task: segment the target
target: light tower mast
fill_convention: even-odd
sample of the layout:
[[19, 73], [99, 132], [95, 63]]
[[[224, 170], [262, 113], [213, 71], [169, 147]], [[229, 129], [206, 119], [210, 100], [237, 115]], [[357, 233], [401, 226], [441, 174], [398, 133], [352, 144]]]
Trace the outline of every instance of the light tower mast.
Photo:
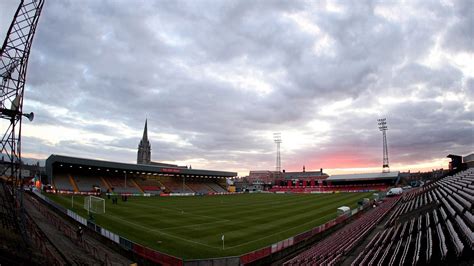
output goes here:
[[28, 61], [33, 38], [44, 2], [44, 0], [22, 0], [17, 9], [0, 51], [0, 118], [2, 118], [2, 128], [6, 129], [1, 141], [1, 152], [6, 158], [6, 162], [0, 174], [6, 176], [11, 180], [13, 187], [18, 186], [21, 180], [20, 168], [21, 166], [21, 138], [22, 116], [27, 117], [30, 121], [33, 120], [33, 113], [27, 114], [23, 114], [23, 100]]
[[23, 100], [28, 61], [33, 38], [44, 2], [44, 0], [22, 0], [17, 9], [0, 51], [0, 115], [2, 128], [6, 129], [1, 141], [1, 153], [6, 157], [6, 161], [0, 174], [8, 177], [12, 183], [14, 187], [19, 185], [21, 180], [21, 138], [22, 116], [27, 117], [30, 121], [33, 120], [33, 113], [27, 114], [23, 114]]
[[1, 155], [5, 157], [0, 168], [0, 175], [7, 177], [11, 187], [13, 198], [10, 204], [16, 206], [14, 210], [19, 219], [15, 219], [24, 242], [28, 245], [30, 239], [26, 232], [24, 221], [25, 217], [23, 202], [23, 180], [21, 174], [21, 141], [22, 117], [25, 116], [32, 122], [34, 115], [33, 113], [23, 113], [23, 103], [27, 69], [29, 56], [33, 39], [44, 2], [44, 0], [21, 0], [10, 25], [4, 41], [0, 49], [0, 124], [1, 129], [5, 130], [1, 140]]
[[276, 144], [277, 148], [276, 165], [276, 170], [279, 174], [281, 171], [281, 163], [280, 146], [281, 142], [282, 144], [281, 133], [273, 133], [274, 141]]
[[384, 173], [388, 173], [390, 172], [388, 154], [388, 150], [387, 143], [386, 132], [388, 129], [387, 125], [386, 118], [381, 118], [383, 119], [377, 119], [379, 127], [379, 129], [382, 133], [383, 137], [383, 167], [382, 172]]

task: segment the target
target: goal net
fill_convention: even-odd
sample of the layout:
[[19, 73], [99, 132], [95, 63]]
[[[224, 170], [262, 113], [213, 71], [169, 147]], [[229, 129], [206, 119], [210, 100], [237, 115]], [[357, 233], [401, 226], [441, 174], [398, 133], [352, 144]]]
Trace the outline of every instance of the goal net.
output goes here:
[[88, 196], [84, 198], [84, 209], [85, 209], [89, 212], [100, 214], [106, 213], [105, 212], [105, 200], [99, 197], [92, 196]]

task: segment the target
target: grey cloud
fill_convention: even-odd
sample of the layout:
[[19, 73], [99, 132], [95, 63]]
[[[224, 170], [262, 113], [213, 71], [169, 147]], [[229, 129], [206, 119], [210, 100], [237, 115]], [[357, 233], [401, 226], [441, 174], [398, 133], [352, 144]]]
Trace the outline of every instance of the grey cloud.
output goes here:
[[398, 87], [407, 87], [413, 84], [422, 83], [426, 84], [429, 89], [434, 89], [439, 88], [444, 89], [457, 90], [461, 89], [462, 72], [458, 69], [450, 65], [446, 65], [441, 69], [433, 69], [416, 63], [407, 65], [401, 69], [398, 75], [395, 80], [394, 85]]
[[453, 11], [456, 15], [443, 38], [443, 45], [447, 48], [454, 51], [459, 51], [471, 53], [474, 51], [474, 9], [474, 5], [472, 1], [468, 0], [456, 0], [453, 4]]
[[[325, 142], [316, 146], [313, 142], [283, 160], [298, 170], [302, 161], [311, 161], [315, 165], [327, 163], [337, 167], [329, 158], [346, 152], [346, 162], [378, 165], [380, 157], [380, 134], [376, 127], [377, 116], [360, 109], [383, 110], [389, 121], [389, 134], [394, 160], [407, 161], [444, 156], [445, 151], [466, 152], [465, 146], [472, 147], [472, 133], [467, 126], [472, 117], [465, 106], [473, 99], [472, 79], [452, 62], [446, 61], [436, 68], [420, 64], [434, 47], [439, 36], [443, 48], [453, 53], [472, 50], [472, 15], [472, 4], [466, 1], [446, 6], [435, 2], [419, 1], [405, 4], [418, 16], [406, 17], [401, 21], [392, 21], [376, 14], [374, 10], [379, 6], [393, 7], [398, 4], [375, 1], [358, 1], [344, 2], [344, 13], [330, 12], [320, 4], [315, 5], [302, 1], [159, 1], [155, 2], [139, 1], [131, 5], [126, 1], [47, 1], [41, 18], [30, 59], [25, 109], [37, 112], [37, 125], [57, 125], [115, 137], [110, 143], [92, 139], [87, 145], [78, 140], [50, 144], [38, 138], [28, 140], [24, 150], [38, 150], [123, 161], [135, 161], [134, 151], [141, 135], [125, 136], [113, 128], [96, 123], [83, 124], [79, 121], [101, 120], [122, 124], [140, 133], [148, 116], [150, 132], [177, 135], [191, 145], [180, 146], [160, 139], [152, 139], [153, 159], [168, 161], [203, 158], [214, 168], [233, 169], [273, 168], [274, 160], [274, 145], [270, 136], [261, 137], [260, 133], [296, 129], [308, 136], [319, 134], [306, 124], [318, 118], [331, 126]], [[203, 70], [212, 69], [225, 77], [227, 72], [238, 72], [239, 67], [259, 72], [252, 78], [261, 79], [271, 87], [270, 93], [262, 94], [227, 81], [208, 77]], [[303, 30], [285, 15], [306, 12], [309, 20], [331, 38], [330, 54], [316, 54], [313, 47], [320, 38]], [[353, 100], [345, 113], [334, 116], [320, 114], [329, 104], [346, 99]], [[438, 102], [433, 100], [447, 91], [467, 94], [467, 100]], [[387, 96], [406, 100], [400, 103], [383, 106], [378, 100]], [[70, 119], [63, 119], [45, 106], [65, 108]], [[0, 11], [17, 5], [15, 1], [1, 1]], [[411, 95], [421, 101], [415, 103], [404, 98]], [[5, 17], [2, 12], [0, 30], [4, 30]]]

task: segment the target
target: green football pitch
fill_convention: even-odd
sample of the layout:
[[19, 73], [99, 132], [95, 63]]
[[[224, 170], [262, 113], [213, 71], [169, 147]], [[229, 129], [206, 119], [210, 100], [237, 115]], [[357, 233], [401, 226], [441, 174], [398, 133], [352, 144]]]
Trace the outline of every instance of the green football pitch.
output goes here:
[[[326, 222], [336, 217], [336, 209], [341, 206], [356, 207], [359, 200], [371, 197], [371, 193], [300, 194], [265, 194], [248, 194], [209, 196], [181, 197], [129, 197], [127, 203], [119, 199], [117, 205], [113, 205], [110, 199], [105, 200], [106, 213], [101, 215], [95, 213], [94, 218], [96, 223], [108, 230], [135, 242], [162, 252], [185, 259], [210, 258], [239, 255], [268, 246], [272, 244], [303, 232]], [[84, 208], [84, 198], [80, 196], [74, 196], [74, 205], [72, 209], [72, 196], [50, 195], [48, 197], [86, 218], [87, 214]], [[224, 234], [224, 248], [221, 238]]]

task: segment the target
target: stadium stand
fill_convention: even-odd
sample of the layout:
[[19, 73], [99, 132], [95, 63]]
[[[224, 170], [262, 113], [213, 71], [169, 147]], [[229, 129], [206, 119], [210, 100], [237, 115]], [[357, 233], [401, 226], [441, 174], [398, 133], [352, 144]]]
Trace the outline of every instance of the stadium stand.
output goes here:
[[[175, 165], [151, 162], [150, 164], [133, 164], [82, 158], [73, 157], [53, 154], [46, 159], [45, 168], [49, 183], [54, 185], [56, 181], [60, 193], [65, 192], [91, 192], [94, 186], [100, 187], [102, 192], [113, 188], [116, 193], [140, 193], [161, 194], [162, 192], [169, 193], [205, 193], [226, 192], [225, 187], [226, 178], [231, 178], [238, 175], [234, 172], [219, 171], [187, 168]], [[210, 187], [205, 183], [218, 183], [221, 182], [225, 184]], [[158, 181], [146, 181], [146, 179], [153, 179]], [[189, 187], [187, 183], [194, 187], [194, 190]]]
[[160, 194], [161, 192], [161, 187], [163, 186], [157, 179], [147, 178], [136, 178], [135, 180], [137, 184], [145, 193], [156, 194]]
[[218, 193], [227, 192], [222, 186], [216, 183], [210, 182], [209, 181], [208, 186], [211, 188], [216, 192]]
[[121, 193], [141, 193], [141, 192], [135, 185], [131, 179], [127, 179], [126, 183], [126, 187], [124, 178], [110, 177], [106, 177], [105, 179], [110, 185], [113, 188], [114, 192]]
[[[275, 184], [268, 190], [271, 192], [286, 192], [299, 193], [322, 192], [346, 192], [369, 191], [384, 191], [398, 182], [400, 174], [399, 172], [394, 172], [392, 173], [377, 173], [355, 174], [349, 174], [328, 176], [323, 174], [324, 178], [318, 178], [311, 176], [307, 178], [276, 180]], [[316, 172], [322, 174], [322, 172]], [[299, 175], [295, 175], [297, 178]]]
[[[396, 204], [400, 198], [395, 196], [394, 198], [386, 198], [385, 201], [378, 206], [372, 209], [353, 222], [345, 226], [302, 253], [290, 260], [284, 263], [284, 265], [335, 265], [340, 259], [357, 245], [372, 229], [392, 208]], [[382, 236], [378, 238], [385, 240], [389, 236]]]
[[179, 179], [167, 176], [162, 176], [160, 177], [160, 181], [164, 186], [166, 191], [173, 193], [192, 193], [192, 192], [185, 184], [183, 190], [183, 183], [178, 181]]
[[195, 180], [186, 181], [186, 185], [196, 193], [202, 194], [206, 194], [214, 192], [214, 190], [209, 186], [209, 182], [208, 182], [205, 180], [200, 179], [198, 180], [195, 179]]
[[316, 192], [329, 192], [336, 191], [343, 192], [366, 191], [384, 191], [388, 189], [388, 185], [384, 184], [359, 184], [355, 185], [339, 185], [317, 186], [274, 186], [268, 191], [273, 192], [289, 192], [298, 193], [315, 191]]
[[107, 191], [107, 188], [99, 178], [91, 176], [83, 175], [76, 175], [72, 175], [72, 176], [80, 192], [81, 191], [86, 192], [90, 192], [95, 191], [94, 187], [97, 187], [101, 189], [101, 191]]
[[113, 191], [117, 193], [147, 193], [157, 195], [163, 192], [174, 193], [190, 193], [207, 194], [227, 192], [223, 186], [217, 183], [212, 179], [204, 178], [193, 178], [185, 179], [184, 188], [183, 187], [182, 178], [166, 176], [162, 176], [154, 178], [136, 177], [128, 177], [125, 187], [125, 179], [121, 177], [109, 176], [99, 176], [80, 174], [75, 174], [57, 174], [53, 181], [57, 189], [61, 191], [92, 192], [96, 192], [95, 188], [99, 188], [103, 193], [113, 188]]
[[73, 191], [74, 191], [74, 188], [69, 179], [69, 175], [65, 174], [59, 174], [55, 176], [54, 183], [54, 187], [60, 190]]
[[[447, 177], [405, 194], [385, 225], [385, 229], [372, 239], [351, 265], [370, 264], [387, 265], [402, 265], [408, 263], [414, 264], [454, 263], [464, 256], [471, 257], [474, 245], [474, 235], [472, 230], [474, 223], [472, 212], [473, 195], [470, 189], [474, 182], [474, 169], [472, 168], [452, 176]], [[381, 240], [380, 235], [389, 235], [394, 232], [389, 241]], [[377, 251], [385, 250], [383, 254]]]

